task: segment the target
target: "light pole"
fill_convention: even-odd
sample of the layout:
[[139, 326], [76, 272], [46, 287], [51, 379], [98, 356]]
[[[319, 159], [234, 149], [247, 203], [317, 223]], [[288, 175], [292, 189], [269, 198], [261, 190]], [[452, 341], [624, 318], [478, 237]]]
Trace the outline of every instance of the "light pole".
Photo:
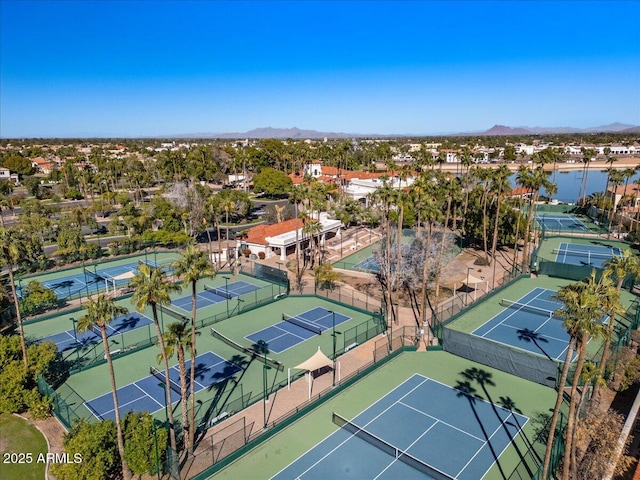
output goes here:
[[333, 373], [332, 386], [335, 387], [336, 367], [336, 337], [342, 333], [335, 330], [335, 311], [330, 311], [332, 318], [332, 331], [333, 353]]
[[390, 333], [389, 350], [393, 352], [393, 326], [394, 320], [393, 316], [397, 318], [398, 310], [397, 312], [398, 303], [393, 303], [391, 304], [392, 312], [392, 317], [390, 323], [389, 321], [390, 327]]
[[469, 296], [469, 287], [470, 271], [473, 270], [473, 267], [468, 267], [467, 270], [467, 278], [465, 286], [466, 287], [465, 290], [466, 297], [465, 298], [465, 305], [468, 305], [469, 301], [468, 302]]
[[227, 317], [229, 317], [229, 296], [228, 283], [229, 277], [225, 277], [227, 276], [223, 277], [225, 281], [225, 290], [226, 296], [225, 294], [226, 299], [226, 303]]
[[78, 347], [78, 343], [76, 325], [77, 320], [73, 317], [70, 317], [70, 319], [71, 323], [72, 321], [75, 344], [75, 348], [77, 360], [77, 364], [76, 366], [79, 371], [80, 369], [80, 360]]
[[263, 425], [263, 429], [267, 430], [267, 415], [266, 411], [267, 395], [267, 371], [271, 369], [267, 364], [267, 355], [268, 347], [266, 343], [262, 339], [258, 343], [260, 351], [263, 355], [263, 417], [264, 421]]
[[157, 476], [157, 480], [161, 480], [160, 471], [160, 466], [159, 451], [157, 433], [156, 423], [156, 419], [152, 417], [152, 424], [154, 437], [155, 451], [155, 461]]

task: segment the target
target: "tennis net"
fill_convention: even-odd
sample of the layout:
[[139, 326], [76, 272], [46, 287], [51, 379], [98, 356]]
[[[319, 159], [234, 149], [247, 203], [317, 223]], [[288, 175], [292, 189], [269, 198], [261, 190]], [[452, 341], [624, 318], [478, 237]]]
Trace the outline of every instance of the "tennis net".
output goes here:
[[231, 347], [243, 353], [248, 356], [252, 357], [256, 357], [266, 362], [267, 365], [279, 371], [284, 371], [284, 364], [277, 361], [269, 358], [250, 348], [241, 345], [225, 336], [211, 327], [211, 335], [225, 343]]
[[83, 268], [84, 273], [90, 277], [96, 280], [96, 281], [105, 280], [105, 278], [93, 271], [92, 271], [85, 267], [86, 268]]
[[206, 285], [205, 284], [204, 289], [204, 290], [210, 292], [227, 299], [230, 299], [234, 297], [228, 290], [222, 288], [214, 287], [210, 287]]
[[[164, 384], [166, 385], [167, 383], [165, 375], [157, 369], [152, 366], [150, 366], [150, 373]], [[169, 379], [168, 383], [169, 383], [170, 388], [176, 392], [176, 393], [181, 394], [181, 390], [180, 385], [179, 385], [175, 382], [173, 380]]]
[[554, 249], [552, 254], [569, 255], [583, 257], [590, 257], [597, 258], [610, 259], [614, 256], [619, 255], [618, 253], [613, 251], [609, 253], [586, 251], [576, 251], [565, 249]]
[[339, 426], [355, 436], [363, 440], [387, 454], [413, 468], [437, 480], [450, 480], [454, 477], [449, 476], [397, 447], [360, 427], [333, 411], [332, 418], [333, 423]]
[[555, 310], [550, 310], [518, 302], [505, 299], [502, 299], [500, 303], [501, 305], [506, 307], [529, 312], [544, 316], [550, 318], [557, 316]]
[[169, 308], [166, 306], [159, 304], [157, 304], [159, 311], [183, 322], [188, 322], [189, 318], [186, 316]]
[[282, 320], [288, 322], [319, 335], [322, 333], [323, 329], [319, 325], [311, 323], [299, 318], [300, 317], [290, 316], [286, 314], [282, 314]]

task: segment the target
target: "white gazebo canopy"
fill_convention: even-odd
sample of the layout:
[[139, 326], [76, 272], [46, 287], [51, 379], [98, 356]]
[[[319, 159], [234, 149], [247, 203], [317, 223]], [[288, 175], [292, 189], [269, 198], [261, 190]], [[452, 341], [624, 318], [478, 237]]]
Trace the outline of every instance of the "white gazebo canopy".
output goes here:
[[318, 346], [318, 351], [311, 357], [305, 361], [298, 365], [293, 368], [300, 369], [310, 371], [315, 371], [320, 369], [324, 367], [333, 367], [333, 363], [321, 350]]
[[[309, 398], [311, 398], [311, 393], [313, 377], [310, 373], [325, 367], [333, 368], [334, 362], [330, 359], [321, 351], [320, 347], [318, 347], [318, 351], [308, 359], [293, 368], [308, 371], [309, 394]], [[288, 375], [288, 385], [290, 389], [291, 372], [289, 368]]]
[[463, 282], [469, 286], [476, 285], [484, 282], [485, 280], [476, 277], [472, 275], [467, 275], [469, 276], [465, 278]]

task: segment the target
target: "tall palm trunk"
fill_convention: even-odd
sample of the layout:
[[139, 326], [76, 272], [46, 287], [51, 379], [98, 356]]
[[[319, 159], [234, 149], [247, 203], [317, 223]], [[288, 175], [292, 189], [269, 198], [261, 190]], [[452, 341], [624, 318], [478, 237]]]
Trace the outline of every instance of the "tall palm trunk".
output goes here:
[[188, 440], [187, 447], [193, 452], [195, 448], [195, 392], [194, 388], [195, 382], [196, 359], [197, 355], [196, 340], [196, 326], [197, 296], [196, 281], [192, 281], [192, 299], [190, 352], [191, 360], [189, 377], [190, 381], [189, 385], [190, 389], [190, 413], [188, 425]]
[[450, 216], [451, 204], [452, 199], [451, 195], [448, 195], [446, 213], [443, 228], [440, 247], [438, 256], [438, 260], [436, 272], [435, 299], [436, 302], [438, 302], [439, 293], [441, 281], [441, 277], [442, 261], [444, 255], [445, 247], [445, 242], [446, 232]]
[[170, 445], [173, 451], [177, 453], [177, 445], [175, 433], [175, 425], [174, 421], [170, 386], [168, 381], [170, 377], [169, 372], [168, 359], [166, 353], [166, 348], [158, 319], [157, 305], [154, 301], [151, 305], [153, 315], [153, 319], [156, 330], [159, 345], [164, 365], [165, 375], [167, 381], [165, 385], [165, 395], [166, 407], [169, 423], [169, 429]]
[[427, 307], [427, 297], [428, 269], [430, 256], [431, 238], [432, 231], [431, 222], [429, 222], [427, 235], [425, 243], [425, 256], [423, 265], [422, 280], [421, 296], [422, 320], [424, 326], [427, 319], [426, 313]]
[[[191, 437], [191, 427], [188, 420], [188, 391], [189, 387], [187, 385], [186, 378], [185, 353], [182, 344], [177, 344], [177, 353], [181, 386], [181, 409], [182, 421], [184, 429], [187, 429], [187, 435], [183, 435], [187, 444], [185, 446], [188, 451], [191, 447], [189, 440]], [[192, 366], [195, 362], [195, 358], [192, 358]]]
[[[397, 242], [395, 282], [396, 288], [396, 303], [400, 302], [399, 301], [400, 291], [400, 279], [402, 260], [402, 227], [403, 221], [404, 207], [400, 199], [398, 223], [397, 228], [397, 235], [396, 244]], [[397, 325], [399, 320], [396, 316], [395, 321]]]
[[487, 229], [488, 231], [488, 214], [487, 210], [488, 196], [488, 183], [484, 190], [482, 200], [482, 218], [483, 240], [483, 247], [485, 255], [485, 259], [486, 265], [490, 265]]
[[544, 459], [543, 468], [541, 479], [547, 479], [549, 470], [552, 448], [555, 436], [556, 429], [563, 401], [564, 388], [568, 375], [569, 369], [575, 348], [576, 340], [574, 336], [570, 336], [569, 342], [561, 376], [558, 383], [558, 389], [556, 401], [550, 423], [547, 442]]
[[565, 439], [565, 449], [563, 463], [563, 479], [570, 479], [570, 469], [572, 465], [571, 458], [575, 452], [574, 431], [576, 422], [577, 400], [577, 389], [580, 379], [580, 374], [586, 355], [586, 347], [589, 335], [585, 330], [581, 335], [580, 343], [578, 341], [578, 357], [570, 394], [570, 402]]
[[114, 408], [115, 420], [117, 432], [117, 444], [120, 457], [123, 477], [125, 479], [131, 478], [131, 472], [125, 459], [124, 441], [121, 422], [115, 375], [106, 330], [106, 326], [104, 324], [99, 325], [107, 363], [109, 372]]
[[15, 284], [15, 280], [13, 272], [13, 263], [10, 258], [10, 254], [6, 256], [10, 284], [14, 302], [14, 307], [16, 311], [16, 320], [17, 322], [22, 352], [23, 362], [25, 369], [28, 368], [28, 356], [22, 317]]

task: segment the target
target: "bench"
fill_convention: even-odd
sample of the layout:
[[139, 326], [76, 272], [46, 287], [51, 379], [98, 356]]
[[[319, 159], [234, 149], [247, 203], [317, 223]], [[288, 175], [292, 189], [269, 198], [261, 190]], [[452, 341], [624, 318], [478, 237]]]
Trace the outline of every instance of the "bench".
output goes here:
[[213, 418], [208, 422], [208, 427], [210, 427], [214, 425], [220, 421], [226, 418], [230, 415], [230, 413], [226, 411], [220, 413], [220, 414]]
[[357, 344], [359, 343], [355, 342], [345, 347], [344, 351], [345, 353], [354, 348], [359, 345]]
[[[114, 356], [120, 353], [121, 353], [121, 349], [115, 349], [110, 351], [111, 356]], [[104, 355], [104, 359], [106, 360], [107, 359], [106, 352]]]

